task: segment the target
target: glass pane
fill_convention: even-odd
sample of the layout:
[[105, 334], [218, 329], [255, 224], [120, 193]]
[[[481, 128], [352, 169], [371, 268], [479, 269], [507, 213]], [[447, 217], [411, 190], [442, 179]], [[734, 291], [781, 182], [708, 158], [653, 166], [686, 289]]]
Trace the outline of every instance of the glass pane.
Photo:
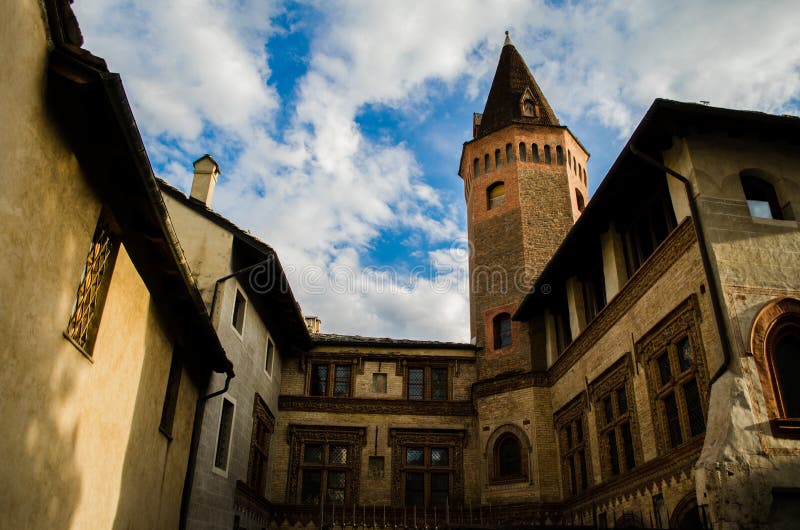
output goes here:
[[616, 475], [620, 473], [618, 454], [618, 450], [616, 438], [616, 433], [613, 429], [607, 434], [608, 439], [609, 459], [611, 474]]
[[345, 499], [346, 481], [346, 473], [342, 471], [329, 471], [327, 475], [327, 498], [328, 502], [336, 504], [343, 504]]
[[323, 396], [327, 394], [328, 365], [318, 364], [312, 366], [310, 389], [310, 395], [315, 396]]
[[624, 387], [617, 390], [617, 398], [618, 414], [623, 415], [627, 412], [628, 408], [626, 391]]
[[424, 452], [423, 448], [419, 447], [407, 447], [406, 450], [406, 465], [424, 465]]
[[581, 487], [584, 491], [588, 486], [588, 474], [587, 470], [585, 452], [584, 450], [580, 450], [578, 454], [579, 456], [579, 462], [581, 477]]
[[572, 494], [577, 494], [577, 488], [576, 473], [575, 464], [573, 458], [570, 456], [568, 459], [569, 467], [571, 490]]
[[565, 426], [564, 430], [566, 441], [567, 448], [570, 449], [573, 447], [572, 430], [572, 424], [570, 423]]
[[501, 348], [509, 346], [512, 344], [512, 332], [511, 319], [509, 315], [507, 315], [499, 321], [498, 326], [499, 340], [497, 346]]
[[684, 397], [686, 404], [689, 421], [691, 436], [695, 436], [704, 432], [705, 428], [703, 413], [699, 392], [696, 380], [691, 381], [683, 386], [684, 393]]
[[319, 504], [320, 500], [321, 486], [321, 471], [317, 470], [303, 470], [302, 477], [301, 499], [301, 503], [306, 504]]
[[424, 473], [407, 473], [405, 475], [405, 504], [408, 506], [424, 506]]
[[430, 484], [431, 491], [430, 495], [431, 499], [431, 505], [442, 507], [446, 505], [449, 494], [449, 474], [445, 473], [431, 473]]
[[331, 464], [347, 464], [348, 446], [331, 446], [329, 452], [329, 458], [328, 462]]
[[408, 368], [408, 399], [423, 399], [424, 395], [423, 393], [424, 385], [424, 369], [420, 368]]
[[517, 439], [510, 436], [502, 441], [499, 450], [500, 477], [512, 477], [521, 475], [521, 461], [520, 448]]
[[632, 436], [629, 423], [625, 423], [622, 427], [622, 434], [623, 450], [625, 458], [625, 464], [627, 471], [635, 467], [635, 460]]
[[223, 398], [218, 434], [217, 447], [215, 457], [215, 467], [222, 469], [227, 469], [228, 457], [230, 446], [231, 431], [232, 427], [234, 407], [233, 403]]
[[604, 399], [603, 404], [604, 408], [605, 422], [610, 423], [613, 419], [614, 415], [613, 410], [611, 399], [609, 396], [608, 398]]
[[682, 437], [677, 405], [676, 399], [674, 394], [671, 394], [663, 400], [670, 440], [671, 447], [675, 447], [681, 443], [682, 443]]
[[660, 376], [660, 381], [662, 386], [668, 383], [672, 378], [671, 370], [668, 356], [665, 352], [662, 356], [657, 359], [658, 368]]
[[445, 466], [449, 465], [449, 452], [447, 448], [431, 448], [431, 466]]
[[448, 400], [448, 368], [431, 368], [431, 399], [438, 400]]
[[303, 461], [306, 463], [322, 463], [322, 445], [316, 445], [318, 444], [310, 445], [306, 444], [304, 451], [304, 457]]
[[747, 200], [748, 207], [751, 217], [764, 218], [770, 219], [773, 218], [769, 202], [765, 201], [757, 200]]
[[334, 392], [334, 396], [343, 396], [345, 397], [350, 395], [350, 384], [351, 366], [347, 365], [336, 365], [335, 369]]
[[678, 356], [680, 365], [682, 372], [690, 368], [692, 364], [692, 353], [690, 343], [687, 337], [678, 342], [677, 345]]
[[784, 411], [786, 417], [793, 418], [800, 418], [800, 386], [796, 380], [800, 370], [800, 336], [788, 334], [778, 340], [773, 356], [773, 360], [779, 385], [779, 390]]
[[583, 431], [582, 422], [581, 420], [577, 420], [574, 422], [575, 426], [576, 438], [577, 443], [581, 443], [583, 440]]
[[271, 339], [267, 338], [267, 350], [265, 362], [265, 370], [267, 374], [271, 374], [272, 370], [273, 361], [274, 355], [274, 344]]

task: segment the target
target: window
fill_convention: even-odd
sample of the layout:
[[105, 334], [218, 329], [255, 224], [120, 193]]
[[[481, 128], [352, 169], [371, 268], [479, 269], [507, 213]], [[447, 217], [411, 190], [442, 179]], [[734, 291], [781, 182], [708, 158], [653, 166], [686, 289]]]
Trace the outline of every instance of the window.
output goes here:
[[532, 145], [531, 143], [532, 161], [535, 162], [539, 162], [540, 160], [538, 146], [536, 143], [533, 143]]
[[239, 335], [242, 335], [244, 326], [246, 307], [246, 301], [243, 294], [237, 288], [235, 297], [231, 323], [233, 327]]
[[526, 145], [524, 142], [520, 142], [518, 147], [519, 149], [519, 159], [522, 163], [527, 161], [527, 154]]
[[255, 394], [253, 416], [253, 423], [250, 452], [248, 466], [248, 485], [259, 495], [265, 496], [268, 478], [268, 461], [271, 436], [274, 431], [274, 417], [269, 410], [266, 404], [259, 394]]
[[579, 212], [583, 212], [585, 208], [585, 201], [583, 195], [580, 190], [579, 191], [576, 187], [575, 191], [576, 197], [576, 202], [577, 208]]
[[755, 360], [773, 435], [786, 438], [800, 438], [800, 387], [796, 383], [800, 369], [800, 300], [786, 297], [772, 301], [762, 308], [755, 319], [751, 335], [750, 347]]
[[493, 322], [494, 349], [501, 349], [512, 345], [512, 325], [511, 316], [507, 313], [501, 313], [494, 317]]
[[782, 209], [779, 202], [775, 189], [770, 183], [758, 177], [747, 174], [742, 174], [740, 178], [742, 186], [747, 202], [751, 217], [774, 219], [783, 219]]
[[358, 497], [361, 458], [361, 448], [365, 442], [366, 428], [327, 426], [290, 425], [288, 433], [290, 448], [289, 477], [285, 502], [318, 505], [324, 497], [324, 504], [352, 504]]
[[652, 497], [653, 505], [653, 512], [655, 520], [655, 528], [663, 529], [668, 528], [669, 522], [669, 517], [665, 501], [662, 494], [657, 494]]
[[406, 373], [406, 390], [407, 398], [411, 400], [449, 400], [449, 370], [447, 366], [408, 366]]
[[383, 478], [385, 473], [384, 468], [385, 470], [384, 457], [382, 456], [369, 456], [368, 461], [368, 477], [373, 478]]
[[536, 117], [536, 110], [534, 102], [532, 99], [525, 99], [523, 103], [523, 112], [524, 116], [531, 117]]
[[562, 464], [562, 477], [565, 493], [569, 495], [576, 495], [587, 489], [589, 484], [590, 463], [587, 456], [586, 441], [585, 397], [582, 393], [555, 414], [555, 423], [559, 442]]
[[625, 256], [628, 277], [632, 276], [637, 269], [651, 256], [657, 246], [663, 242], [676, 226], [673, 210], [666, 195], [666, 190], [662, 189], [658, 194], [649, 201], [645, 202], [643, 209], [639, 210], [623, 232], [623, 249]]
[[110, 279], [114, 260], [118, 246], [118, 242], [113, 236], [102, 214], [95, 230], [86, 260], [72, 309], [64, 335], [71, 342], [87, 357], [91, 356]]
[[512, 144], [508, 143], [505, 148], [506, 154], [506, 162], [510, 164], [511, 163], [513, 162], [513, 149]]
[[390, 443], [392, 447], [393, 475], [401, 479], [392, 483], [392, 495], [394, 501], [405, 506], [430, 507], [444, 508], [447, 504], [454, 505], [463, 498], [463, 431], [416, 431], [401, 429], [390, 429]]
[[496, 182], [487, 188], [487, 208], [492, 209], [500, 206], [505, 203], [505, 190], [503, 182]]
[[272, 341], [271, 337], [267, 337], [267, 342], [265, 362], [265, 371], [267, 375], [271, 377], [273, 368], [275, 350], [275, 346], [273, 341]]
[[573, 171], [574, 170], [574, 166], [572, 166], [573, 160], [571, 153], [571, 152], [568, 148], [567, 153], [567, 157], [568, 167], [571, 166], [573, 167]]
[[182, 364], [179, 355], [177, 351], [173, 351], [168, 377], [159, 429], [168, 439], [172, 440], [172, 431], [176, 409], [182, 372]]
[[489, 154], [485, 154], [484, 159], [484, 172], [488, 173], [491, 170], [490, 165], [490, 159]]
[[480, 173], [480, 163], [478, 158], [475, 158], [473, 162], [473, 177], [477, 177]]
[[545, 145], [544, 148], [544, 161], [547, 165], [552, 163], [551, 152], [551, 148], [549, 145]]
[[564, 153], [562, 146], [558, 145], [560, 146], [556, 146], [556, 152], [557, 164], [559, 165], [563, 165], [565, 164]]
[[232, 429], [235, 408], [234, 403], [227, 398], [223, 398], [222, 402], [215, 455], [214, 467], [223, 471], [227, 471], [230, 448]]
[[351, 394], [352, 364], [334, 363], [322, 363], [312, 362], [310, 372], [308, 386], [308, 394], [312, 396], [322, 396], [349, 397]]
[[385, 394], [387, 391], [387, 373], [372, 373], [372, 393], [381, 393]]
[[495, 166], [496, 168], [500, 168], [502, 166], [502, 162], [501, 153], [500, 149], [496, 149], [495, 152]]
[[641, 452], [638, 434], [638, 421], [635, 411], [635, 403], [633, 399], [633, 389], [630, 378], [632, 363], [628, 354], [625, 354], [592, 384], [590, 392], [594, 397], [594, 407], [600, 444], [601, 470], [603, 478], [607, 480], [622, 473], [633, 469], [641, 458]]
[[658, 435], [656, 439], [659, 450], [662, 454], [705, 433], [706, 372], [696, 320], [698, 312], [696, 295], [692, 295], [638, 342], [636, 347], [647, 366], [648, 386]]
[[581, 284], [584, 304], [584, 314], [587, 324], [592, 321], [595, 317], [606, 305], [605, 281], [602, 258], [602, 250], [598, 248], [594, 250], [592, 256], [587, 260], [588, 270], [582, 278]]

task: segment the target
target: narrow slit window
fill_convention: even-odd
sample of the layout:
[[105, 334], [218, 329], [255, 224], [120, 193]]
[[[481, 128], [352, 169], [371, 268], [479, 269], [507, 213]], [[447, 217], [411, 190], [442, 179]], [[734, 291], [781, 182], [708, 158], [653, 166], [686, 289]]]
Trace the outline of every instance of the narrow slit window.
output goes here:
[[271, 377], [272, 373], [274, 360], [275, 347], [274, 343], [271, 338], [268, 337], [267, 340], [266, 356], [265, 363], [265, 370], [267, 375]]
[[180, 383], [182, 372], [182, 367], [180, 359], [176, 351], [173, 351], [162, 410], [162, 414], [159, 429], [165, 436], [171, 439], [174, 420], [177, 404]]
[[218, 433], [214, 464], [216, 468], [227, 471], [233, 420], [234, 404], [227, 399], [223, 398]]
[[519, 145], [519, 159], [522, 163], [527, 161], [527, 154], [526, 145], [524, 142], [520, 142]]
[[243, 334], [243, 329], [245, 317], [246, 301], [242, 293], [237, 288], [231, 322], [233, 327], [239, 334]]
[[509, 164], [513, 162], [513, 149], [512, 144], [508, 143], [505, 148], [506, 154], [506, 162]]
[[531, 146], [532, 161], [538, 163], [540, 160], [538, 144], [534, 143]]
[[512, 345], [512, 335], [511, 316], [507, 313], [501, 313], [494, 318], [494, 345], [495, 349], [501, 349]]
[[552, 163], [551, 151], [551, 147], [549, 145], [545, 145], [544, 148], [544, 161], [547, 165]]
[[556, 146], [556, 153], [557, 165], [563, 165], [565, 164], [564, 153], [562, 146], [558, 145], [560, 146]]
[[501, 166], [502, 168], [502, 162], [501, 153], [500, 149], [496, 149], [495, 152], [495, 167], [499, 169]]

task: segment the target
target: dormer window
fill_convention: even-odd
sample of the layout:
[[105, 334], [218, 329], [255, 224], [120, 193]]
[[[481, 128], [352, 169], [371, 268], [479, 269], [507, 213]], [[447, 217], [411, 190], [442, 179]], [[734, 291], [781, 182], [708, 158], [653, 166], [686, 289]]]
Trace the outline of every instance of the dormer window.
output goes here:
[[523, 102], [523, 115], [529, 117], [536, 117], [536, 107], [534, 101], [531, 99], [525, 99]]
[[491, 210], [492, 209], [501, 206], [505, 201], [505, 188], [503, 182], [496, 182], [490, 186], [487, 190], [487, 208]]

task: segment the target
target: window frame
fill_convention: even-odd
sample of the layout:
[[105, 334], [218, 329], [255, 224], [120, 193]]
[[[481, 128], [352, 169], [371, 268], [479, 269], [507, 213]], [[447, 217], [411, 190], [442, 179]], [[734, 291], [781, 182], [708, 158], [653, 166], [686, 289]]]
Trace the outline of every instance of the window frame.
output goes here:
[[[217, 474], [227, 477], [230, 464], [230, 460], [232, 449], [233, 436], [236, 423], [236, 400], [232, 397], [226, 394], [220, 399], [219, 419], [217, 422], [217, 429], [215, 439], [214, 457], [212, 463], [212, 471]], [[227, 443], [227, 453], [225, 459], [225, 467], [219, 467], [217, 463], [220, 447], [223, 415], [225, 408], [225, 402], [230, 403], [232, 407], [230, 415], [230, 424]]]
[[[306, 376], [305, 395], [315, 397], [330, 397], [341, 398], [352, 397], [355, 377], [355, 362], [351, 359], [335, 359], [327, 360], [313, 359], [308, 362], [308, 366]], [[311, 394], [311, 389], [313, 384], [314, 370], [314, 366], [327, 366], [327, 371], [326, 390], [324, 395], [319, 395]], [[335, 395], [336, 381], [336, 367], [349, 367], [349, 387], [346, 395]]]
[[[267, 334], [266, 342], [264, 371], [268, 379], [271, 381], [274, 369], [275, 357], [277, 353], [277, 346], [271, 336], [272, 335]], [[270, 359], [270, 349], [273, 352]]]
[[[582, 392], [565, 405], [554, 414], [554, 423], [559, 451], [559, 458], [564, 498], [573, 497], [581, 494], [592, 487], [592, 466], [588, 440], [587, 402], [585, 392]], [[582, 435], [578, 436], [579, 431]]]
[[[391, 496], [392, 504], [397, 507], [406, 506], [406, 473], [424, 473], [424, 503], [419, 508], [425, 507], [432, 508], [431, 497], [430, 476], [435, 473], [447, 473], [449, 477], [449, 488], [448, 501], [451, 506], [463, 503], [464, 493], [463, 458], [463, 449], [466, 439], [466, 430], [421, 430], [389, 428], [389, 444], [391, 448], [392, 460], [392, 475]], [[430, 466], [430, 452], [431, 448], [448, 448], [448, 466]], [[410, 465], [406, 463], [406, 449], [413, 447], [422, 447], [424, 451], [423, 466]]]
[[[784, 220], [785, 216], [778, 195], [776, 187], [768, 180], [762, 177], [756, 175], [749, 171], [742, 171], [739, 176], [742, 188], [750, 217], [756, 219], [763, 219]], [[756, 202], [765, 203], [769, 206], [771, 217], [766, 217], [754, 214], [750, 202]], [[758, 199], [750, 198], [754, 195], [765, 195], [766, 199]]]
[[[700, 315], [697, 294], [692, 294], [674, 309], [641, 338], [636, 344], [636, 355], [646, 368], [646, 375], [651, 411], [653, 415], [658, 453], [664, 455], [705, 436], [707, 426], [708, 404], [708, 376], [705, 356], [699, 325]], [[696, 385], [703, 422], [703, 431], [692, 435], [690, 412], [686, 403], [685, 388], [694, 381]], [[674, 396], [681, 439], [680, 443], [672, 445], [666, 401], [670, 396]], [[692, 358], [690, 367], [682, 370], [676, 347], [684, 338], [689, 341]], [[666, 354], [672, 377], [664, 384], [661, 379], [659, 362]]]
[[[236, 285], [235, 290], [234, 299], [230, 323], [231, 328], [240, 339], [244, 339], [244, 332], [246, 328], [247, 312], [248, 301], [243, 291]], [[241, 308], [242, 313], [241, 317], [241, 330], [237, 329], [236, 324], [237, 306], [238, 302], [241, 298], [242, 303]]]
[[[503, 206], [506, 202], [506, 189], [504, 181], [496, 181], [486, 187], [486, 192], [487, 210], [494, 210]], [[492, 198], [492, 192], [497, 189], [502, 189], [502, 194]]]
[[[510, 313], [506, 312], [500, 312], [492, 317], [492, 340], [493, 350], [497, 351], [514, 346], [513, 322]], [[508, 322], [508, 329], [507, 334], [509, 341], [506, 345], [502, 341], [504, 334], [502, 328], [504, 322]]]
[[[266, 497], [269, 481], [269, 453], [272, 436], [274, 432], [275, 418], [260, 394], [256, 393], [254, 397], [253, 412], [253, 421], [251, 435], [250, 451], [248, 460], [247, 483], [251, 490], [262, 497]], [[266, 433], [263, 440], [257, 436], [261, 433]]]
[[[531, 447], [528, 439], [524, 431], [518, 426], [514, 424], [506, 424], [496, 429], [487, 442], [487, 451], [490, 455], [487, 459], [488, 469], [488, 482], [491, 484], [505, 484], [529, 481], [529, 454]], [[519, 451], [519, 474], [502, 475], [502, 464], [500, 451], [502, 444], [512, 437], [517, 443]]]
[[[438, 363], [434, 361], [426, 363], [407, 363], [404, 368], [404, 373], [403, 398], [412, 401], [426, 401], [445, 402], [453, 400], [453, 377], [450, 365], [449, 363]], [[432, 398], [433, 390], [432, 371], [435, 369], [442, 369], [446, 371], [447, 383], [447, 397], [444, 399], [436, 399]], [[423, 370], [423, 398], [411, 398], [409, 390], [410, 378], [409, 371], [415, 369], [419, 369]]]
[[[302, 471], [316, 469], [321, 469], [320, 496], [327, 494], [326, 481], [329, 470], [347, 472], [344, 497], [344, 504], [349, 505], [359, 499], [359, 495], [361, 472], [362, 448], [366, 443], [366, 427], [346, 427], [326, 425], [306, 425], [290, 424], [288, 428], [288, 440], [290, 448], [289, 459], [289, 473], [285, 499], [286, 504], [302, 504]], [[324, 462], [330, 446], [348, 446], [348, 462], [344, 464], [331, 464]], [[323, 445], [322, 463], [318, 465], [303, 462], [306, 445]], [[324, 504], [328, 505], [329, 501], [325, 499]]]
[[[120, 244], [117, 232], [113, 229], [111, 216], [104, 211], [99, 215], [83, 265], [81, 274], [63, 336], [90, 361], [94, 361], [93, 355], [107, 296], [114, 270]], [[97, 263], [98, 249], [102, 254], [102, 260], [97, 270], [91, 267]]]

